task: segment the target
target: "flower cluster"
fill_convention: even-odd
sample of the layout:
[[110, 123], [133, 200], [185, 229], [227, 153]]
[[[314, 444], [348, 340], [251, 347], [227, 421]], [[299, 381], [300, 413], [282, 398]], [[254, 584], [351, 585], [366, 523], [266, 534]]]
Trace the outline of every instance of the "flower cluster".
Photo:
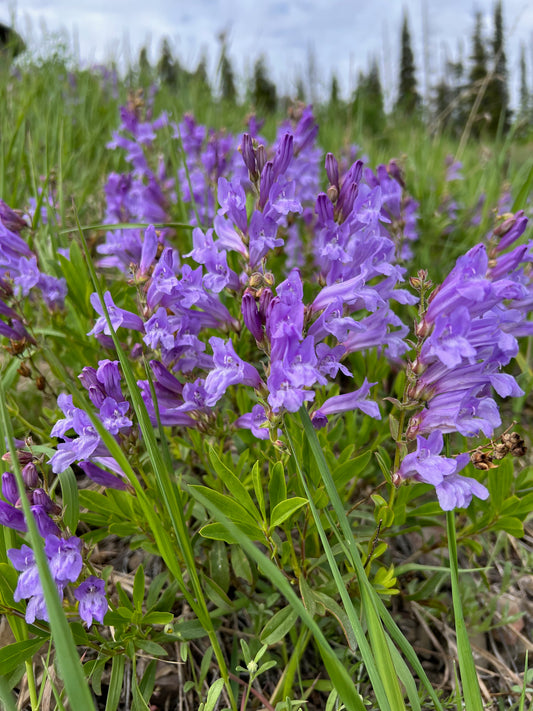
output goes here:
[[[379, 180], [357, 160], [341, 179], [336, 159], [329, 154], [325, 162], [331, 189], [319, 193], [319, 151], [315, 143], [318, 128], [310, 108], [302, 109], [281, 129], [270, 151], [257, 135], [258, 126], [251, 123], [253, 133], [245, 133], [230, 160], [230, 142], [222, 151], [215, 138], [187, 116], [176, 130], [187, 158], [188, 184], [206, 194], [217, 180], [212, 202], [203, 203], [202, 219], [210, 219], [212, 226], [192, 229], [192, 250], [184, 254], [173, 248], [170, 234], [150, 228], [129, 232], [125, 243], [108, 235], [99, 252], [107, 254], [105, 265], [127, 269], [140, 297], [137, 312], [116, 306], [109, 291], [103, 299], [113, 327], [141, 334], [133, 350], [148, 349], [153, 384], [141, 379], [138, 384], [154, 425], [209, 428], [220, 412], [219, 401], [236, 385], [249, 388], [250, 411], [237, 413], [233, 426], [250, 429], [257, 438], [277, 437], [277, 426], [283, 411], [295, 412], [305, 403], [314, 403], [317, 391], [341, 373], [351, 378], [350, 369], [342, 362], [351, 353], [376, 347], [393, 359], [405, 352], [407, 329], [392, 308], [392, 303], [415, 303], [416, 297], [397, 287], [406, 271], [396, 264], [396, 246], [386, 227], [401, 214], [402, 188], [399, 182], [378, 170]], [[135, 112], [122, 110], [123, 127], [131, 138], [116, 134], [112, 145], [124, 148], [136, 171], [120, 178], [125, 188], [116, 204], [108, 193], [108, 220], [147, 219], [148, 211], [133, 202], [132, 181], [138, 180], [146, 187], [152, 177], [143, 146], [151, 146], [156, 126], [140, 122]], [[101, 465], [119, 474], [88, 416], [75, 408], [67, 395], [58, 402], [66, 417], [55, 426], [52, 435], [64, 437], [71, 429], [78, 435], [61, 443], [51, 461], [55, 472], [78, 460], [94, 479], [93, 467]], [[323, 427], [331, 414], [357, 408], [379, 419], [379, 406], [368, 400], [372, 383], [361, 377], [356, 388], [311, 406], [314, 426]], [[96, 403], [102, 424], [116, 438], [128, 437], [131, 425], [125, 399], [107, 392]], [[106, 346], [110, 345], [108, 324], [97, 294], [90, 299], [99, 316], [91, 332]], [[302, 272], [315, 259], [315, 279], [305, 290]], [[267, 269], [282, 253], [287, 273]], [[183, 193], [183, 176], [176, 178]], [[307, 245], [312, 234], [312, 253]]]
[[[58, 398], [58, 405], [66, 416], [54, 425], [51, 433], [52, 437], [60, 437], [64, 440], [57, 445], [57, 450], [50, 460], [53, 472], [59, 473], [75, 462], [79, 462], [85, 474], [97, 484], [117, 489], [126, 489], [127, 485], [123, 478], [123, 474], [106, 447], [88, 415], [85, 411], [74, 406], [71, 395], [61, 394]], [[99, 418], [106, 430], [118, 440], [123, 440], [131, 433], [133, 424], [127, 415], [130, 405], [122, 393], [120, 383], [121, 377], [117, 361], [104, 360], [99, 362], [98, 368], [85, 367], [79, 377], [88, 394], [91, 401], [99, 413]], [[72, 438], [66, 433], [74, 431], [76, 436]], [[115, 474], [106, 470], [111, 469]]]
[[[22, 478], [25, 485], [25, 495], [28, 499], [39, 533], [45, 541], [44, 547], [51, 573], [61, 599], [67, 586], [77, 582], [83, 570], [82, 543], [79, 538], [70, 536], [64, 537], [55, 519], [61, 512], [61, 507], [53, 501], [42, 485], [34, 456], [30, 452], [20, 448], [16, 453], [22, 468]], [[20, 573], [14, 596], [16, 602], [28, 599], [25, 616], [28, 623], [33, 623], [36, 619], [49, 620], [34, 554], [31, 548], [24, 544], [20, 549], [10, 549], [7, 553], [14, 567]], [[79, 603], [79, 614], [88, 627], [94, 619], [101, 623], [108, 607], [104, 592], [104, 581], [90, 575], [74, 590], [74, 594]], [[1, 490], [4, 501], [0, 500], [0, 524], [21, 533], [27, 533], [27, 524], [21, 509], [21, 504], [16, 480], [12, 472], [3, 472]], [[9, 455], [4, 455], [4, 459], [10, 459]]]
[[33, 339], [25, 327], [24, 318], [17, 303], [19, 298], [28, 296], [34, 289], [38, 289], [48, 308], [54, 310], [62, 307], [66, 293], [65, 280], [56, 278], [40, 271], [36, 256], [21, 236], [21, 232], [29, 227], [21, 216], [0, 200], [0, 334], [17, 343], [34, 343]]
[[[509, 217], [496, 229], [489, 247], [480, 243], [461, 257], [443, 283], [430, 294], [427, 307], [417, 327], [417, 334], [420, 340], [417, 357], [410, 365], [411, 382], [406, 393], [410, 402], [424, 402], [424, 408], [411, 416], [407, 430], [407, 439], [417, 439], [417, 452], [404, 458], [399, 471], [400, 477], [410, 477], [414, 471], [419, 479], [435, 485], [444, 509], [467, 505], [472, 495], [488, 494], [472, 481], [457, 475], [461, 461], [439, 457], [437, 449], [442, 449], [442, 434], [456, 432], [470, 438], [482, 434], [490, 438], [501, 423], [499, 408], [492, 394], [493, 389], [502, 397], [523, 395], [513, 376], [501, 371], [518, 352], [517, 336], [533, 334], [533, 322], [526, 319], [533, 306], [531, 273], [532, 245], [521, 245], [505, 252], [524, 232], [527, 220], [521, 212]], [[427, 472], [437, 470], [436, 459], [441, 461], [442, 482]], [[426, 442], [424, 433], [430, 435]]]
[[[10, 549], [6, 552], [15, 569], [20, 573], [14, 595], [15, 603], [28, 598], [25, 616], [26, 621], [31, 624], [37, 619], [49, 621], [43, 590], [33, 550], [24, 543], [20, 549]], [[60, 538], [53, 534], [48, 534], [45, 538], [44, 550], [53, 579], [60, 597], [62, 600], [67, 585], [76, 583], [83, 569], [83, 561], [81, 553], [82, 542], [78, 537]], [[104, 581], [93, 576], [89, 576], [74, 589], [74, 595], [79, 604], [78, 611], [81, 618], [89, 628], [94, 619], [102, 625], [108, 605], [105, 595], [105, 586]]]
[[[53, 518], [53, 514], [58, 514], [60, 510], [42, 486], [33, 456], [26, 452], [20, 452], [19, 457], [24, 463], [22, 470], [22, 475], [26, 490], [26, 494], [40, 534], [43, 538], [47, 534], [59, 535], [59, 529]], [[20, 532], [27, 532], [27, 526], [20, 505], [20, 499], [15, 477], [12, 472], [3, 472], [2, 477], [2, 495], [5, 501], [0, 500], [0, 524]]]

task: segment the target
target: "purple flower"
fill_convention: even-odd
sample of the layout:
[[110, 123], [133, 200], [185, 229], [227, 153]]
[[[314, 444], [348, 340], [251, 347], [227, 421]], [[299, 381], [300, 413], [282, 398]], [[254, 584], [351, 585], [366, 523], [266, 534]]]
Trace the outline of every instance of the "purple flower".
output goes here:
[[[469, 506], [473, 496], [485, 500], [489, 497], [489, 492], [486, 487], [473, 478], [461, 476], [455, 473], [444, 478], [441, 483], [436, 486], [436, 491], [439, 503], [444, 512], [456, 508], [465, 508]], [[458, 470], [463, 467], [458, 466]]]
[[[141, 331], [144, 331], [143, 321], [138, 315], [123, 309], [115, 305], [110, 292], [106, 291], [104, 294], [104, 302], [107, 309], [112, 327], [115, 331], [120, 327]], [[100, 315], [91, 331], [86, 335], [96, 335], [102, 333], [108, 335], [112, 335], [99, 297], [97, 293], [92, 293], [90, 299], [91, 303], [96, 312]]]
[[[295, 386], [291, 379], [291, 375], [281, 361], [275, 360], [271, 366], [271, 371], [267, 381], [269, 392], [268, 401], [275, 413], [279, 412], [282, 409], [292, 412], [297, 412], [304, 402], [313, 400], [315, 396], [314, 391], [309, 390], [305, 390], [305, 382], [299, 386]], [[311, 381], [308, 385], [312, 385]]]
[[50, 570], [54, 579], [58, 583], [65, 584], [68, 582], [75, 582], [80, 575], [83, 564], [81, 553], [82, 541], [76, 537], [71, 537], [68, 539], [61, 539], [54, 535], [47, 535], [45, 542], [45, 552], [49, 561]]
[[37, 567], [33, 551], [29, 546], [23, 544], [20, 549], [8, 549], [7, 554], [14, 568], [21, 573], [18, 579], [17, 586], [14, 593], [14, 600], [18, 602], [23, 599], [36, 595], [42, 594], [42, 590]]
[[15, 477], [12, 472], [4, 472], [2, 475], [2, 483], [1, 488], [3, 497], [7, 500], [8, 503], [14, 506], [18, 503], [19, 499], [18, 489]]
[[213, 350], [214, 369], [209, 372], [205, 381], [205, 389], [208, 394], [206, 405], [212, 407], [222, 396], [230, 385], [240, 384], [247, 385], [257, 389], [261, 386], [262, 382], [258, 372], [254, 367], [241, 359], [236, 353], [232, 341], [225, 341], [218, 337], [210, 337], [209, 342]]
[[50, 516], [45, 506], [39, 505], [33, 505], [31, 508], [39, 533], [43, 538], [49, 535], [60, 535], [60, 529]]
[[107, 451], [89, 417], [84, 411], [74, 408], [71, 420], [61, 427], [57, 426], [66, 421], [61, 420], [53, 427], [52, 436], [63, 436], [64, 432], [71, 428], [79, 435], [76, 439], [66, 441], [58, 444], [57, 451], [49, 461], [55, 474], [63, 471], [74, 462], [88, 458], [92, 456], [105, 455]]
[[0, 524], [7, 527], [20, 532], [27, 532], [27, 526], [22, 511], [21, 511], [10, 504], [0, 500]]
[[89, 461], [84, 461], [79, 463], [79, 465], [90, 479], [96, 483], [107, 488], [112, 488], [120, 490], [124, 490], [127, 489], [127, 484], [124, 480], [117, 476], [108, 472]]
[[257, 404], [252, 409], [252, 411], [241, 416], [234, 422], [234, 427], [246, 429], [250, 429], [253, 435], [259, 439], [265, 440], [269, 439], [270, 435], [268, 426], [263, 426], [268, 423], [268, 421], [263, 405]]
[[278, 224], [258, 210], [254, 210], [250, 220], [249, 231], [249, 257], [250, 267], [254, 267], [272, 250], [283, 245], [283, 239], [277, 236], [278, 228]]
[[443, 434], [439, 431], [434, 431], [426, 438], [417, 435], [417, 448], [415, 452], [406, 455], [402, 461], [398, 474], [403, 479], [410, 478], [436, 486], [441, 483], [445, 476], [455, 473], [457, 468], [457, 460], [448, 458], [440, 455], [443, 447]]
[[25, 615], [25, 619], [28, 624], [33, 624], [36, 618], [37, 619], [49, 621], [48, 613], [43, 593], [32, 596], [28, 601]]
[[79, 603], [79, 615], [88, 628], [95, 620], [101, 624], [108, 609], [108, 604], [105, 595], [105, 586], [104, 581], [93, 576], [89, 576], [86, 580], [82, 582], [74, 592], [75, 597]]
[[106, 397], [100, 409], [99, 415], [103, 425], [111, 434], [116, 435], [122, 430], [129, 430], [133, 424], [131, 420], [125, 416], [129, 408], [129, 403], [125, 401], [117, 403], [113, 398]]
[[314, 425], [317, 429], [326, 425], [327, 421], [327, 415], [355, 410], [359, 409], [365, 414], [376, 419], [381, 419], [379, 408], [377, 403], [367, 399], [370, 389], [375, 383], [368, 383], [366, 377], [361, 387], [353, 392], [330, 397], [311, 416]]
[[474, 479], [457, 475], [468, 464], [469, 456], [465, 453], [453, 459], [440, 454], [443, 447], [443, 437], [441, 431], [434, 431], [426, 438], [417, 435], [417, 447], [416, 451], [405, 456], [397, 473], [401, 479], [411, 478], [416, 481], [430, 484], [435, 487], [440, 506], [445, 511], [451, 510], [457, 507], [463, 508], [469, 505], [473, 495], [485, 500], [488, 496], [488, 489]]

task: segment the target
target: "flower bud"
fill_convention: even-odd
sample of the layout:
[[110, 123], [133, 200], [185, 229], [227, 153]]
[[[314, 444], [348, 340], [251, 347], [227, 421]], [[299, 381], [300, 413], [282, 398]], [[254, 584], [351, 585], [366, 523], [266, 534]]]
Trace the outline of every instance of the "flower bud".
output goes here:
[[22, 477], [26, 486], [31, 489], [36, 488], [39, 483], [39, 477], [38, 472], [36, 466], [33, 461], [29, 461], [22, 469]]
[[4, 472], [2, 475], [2, 483], [1, 487], [3, 496], [10, 504], [16, 505], [19, 499], [18, 490], [15, 477], [11, 472]]
[[330, 185], [327, 190], [326, 193], [330, 201], [334, 204], [338, 201], [339, 192], [336, 186], [334, 185]]
[[245, 164], [249, 172], [251, 178], [254, 179], [258, 172], [255, 153], [253, 146], [253, 141], [251, 135], [246, 133], [242, 136], [241, 153]]
[[242, 298], [241, 308], [244, 322], [248, 329], [257, 341], [261, 341], [263, 337], [263, 330], [260, 315], [259, 315], [255, 299], [250, 292], [245, 292]]
[[256, 157], [257, 169], [261, 174], [267, 161], [267, 158], [265, 146], [261, 144], [257, 147], [256, 152]]
[[339, 176], [338, 163], [336, 159], [332, 153], [327, 153], [325, 161], [325, 166], [326, 172], [330, 185], [339, 188]]

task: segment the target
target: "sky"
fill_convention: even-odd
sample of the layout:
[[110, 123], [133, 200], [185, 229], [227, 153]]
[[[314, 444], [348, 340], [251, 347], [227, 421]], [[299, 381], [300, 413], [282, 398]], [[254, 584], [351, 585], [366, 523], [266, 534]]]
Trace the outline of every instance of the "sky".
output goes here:
[[[302, 77], [310, 98], [327, 95], [333, 73], [338, 77], [342, 95], [347, 98], [356, 86], [358, 73], [367, 69], [372, 58], [377, 59], [387, 102], [394, 101], [399, 62], [402, 13], [407, 11], [421, 94], [438, 79], [447, 58], [469, 57], [475, 12], [481, 12], [487, 37], [492, 36], [493, 0], [487, 0], [229, 0], [63, 0], [0, 0], [0, 21], [9, 24], [15, 17], [15, 27], [30, 46], [40, 45], [44, 35], [61, 33], [81, 61], [87, 63], [115, 60], [121, 67], [136, 59], [141, 46], [148, 46], [150, 60], [156, 61], [163, 37], [168, 38], [175, 55], [185, 67], [193, 68], [205, 53], [210, 71], [214, 75], [220, 49], [219, 34], [226, 32], [229, 55], [237, 74], [242, 77], [249, 76], [258, 57], [264, 55], [269, 74], [283, 94], [294, 95], [298, 77]], [[515, 103], [518, 95], [520, 45], [525, 44], [530, 87], [533, 91], [533, 2], [529, 0], [503, 0], [506, 49], [511, 95]]]

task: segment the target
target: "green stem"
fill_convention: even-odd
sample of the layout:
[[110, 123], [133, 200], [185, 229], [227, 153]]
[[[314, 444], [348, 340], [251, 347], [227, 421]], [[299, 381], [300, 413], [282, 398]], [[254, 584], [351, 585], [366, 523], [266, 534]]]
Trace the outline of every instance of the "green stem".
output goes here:
[[476, 671], [463, 613], [460, 595], [459, 585], [457, 544], [454, 511], [447, 511], [446, 515], [452, 595], [456, 634], [459, 665], [466, 711], [483, 711], [483, 706]]
[[39, 705], [36, 687], [35, 683], [35, 679], [33, 665], [31, 661], [26, 661], [25, 663], [27, 683], [28, 685], [28, 691], [30, 698], [30, 702], [32, 711], [39, 711]]

